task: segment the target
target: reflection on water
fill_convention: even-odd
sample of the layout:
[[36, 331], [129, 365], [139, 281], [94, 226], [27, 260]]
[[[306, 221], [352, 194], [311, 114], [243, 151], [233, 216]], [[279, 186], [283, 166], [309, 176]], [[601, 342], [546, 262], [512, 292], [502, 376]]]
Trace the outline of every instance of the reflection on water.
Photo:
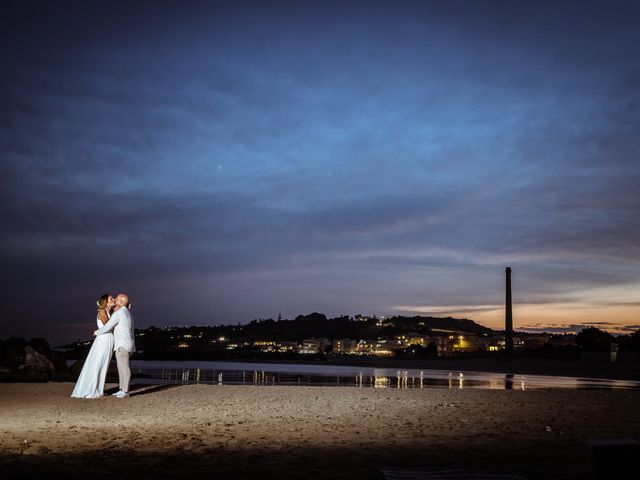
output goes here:
[[[448, 385], [449, 389], [455, 388], [462, 389], [464, 385], [464, 375], [461, 371], [455, 375], [449, 372], [448, 377]], [[491, 388], [492, 383], [490, 382], [488, 386], [482, 388]]]
[[640, 382], [634, 381], [527, 375], [480, 372], [451, 372], [439, 370], [399, 370], [337, 366], [233, 363], [223, 362], [176, 362], [132, 361], [133, 375], [137, 383], [196, 384], [243, 385], [303, 385], [371, 387], [376, 388], [438, 388], [461, 389], [466, 388], [518, 390], [548, 388], [585, 389], [627, 389], [640, 390]]
[[505, 377], [505, 389], [510, 390], [514, 389], [513, 388], [513, 374], [506, 374]]

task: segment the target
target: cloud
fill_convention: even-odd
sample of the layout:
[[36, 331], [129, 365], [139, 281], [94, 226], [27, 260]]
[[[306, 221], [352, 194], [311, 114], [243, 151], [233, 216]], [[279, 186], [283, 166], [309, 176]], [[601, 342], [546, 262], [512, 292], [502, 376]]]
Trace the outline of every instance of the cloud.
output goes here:
[[[330, 313], [408, 311], [427, 309], [483, 315], [502, 302], [504, 266], [514, 266], [514, 295], [521, 305], [545, 305], [566, 313], [577, 304], [609, 307], [638, 306], [628, 293], [639, 282], [640, 244], [640, 166], [637, 162], [640, 66], [631, 47], [639, 38], [627, 5], [595, 6], [598, 21], [574, 5], [509, 5], [409, 3], [399, 10], [390, 4], [254, 5], [248, 9], [225, 3], [183, 9], [174, 4], [141, 3], [123, 9], [116, 18], [109, 8], [11, 6], [1, 32], [8, 73], [0, 80], [0, 142], [3, 148], [0, 205], [3, 284], [16, 300], [10, 313], [36, 325], [47, 315], [54, 322], [76, 321], [87, 312], [78, 306], [51, 313], [48, 305], [71, 290], [77, 304], [112, 286], [137, 291], [141, 312], [170, 323], [170, 318], [246, 321], [263, 310], [307, 311], [306, 304]], [[167, 304], [157, 296], [181, 298]], [[610, 285], [618, 294], [601, 290]]]
[[618, 327], [621, 331], [631, 333], [635, 333], [635, 332], [640, 330], [640, 324], [635, 324], [633, 325], [622, 325]]
[[591, 323], [577, 324], [559, 324], [537, 325], [527, 325], [516, 328], [515, 330], [530, 333], [554, 333], [558, 334], [567, 333], [578, 333], [587, 328], [591, 327], [595, 327], [615, 335], [623, 335], [628, 333], [632, 333], [639, 329], [640, 325], [621, 325], [615, 322], [589, 322]]
[[555, 324], [549, 324], [551, 325], [537, 326], [521, 326], [515, 330], [530, 333], [554, 333], [558, 334], [571, 333], [577, 333], [584, 329], [589, 327], [589, 325], [581, 324], [563, 324], [559, 325]]
[[410, 306], [395, 306], [394, 309], [400, 312], [409, 312], [427, 315], [453, 315], [451, 314], [461, 315], [477, 313], [492, 312], [499, 310], [504, 309], [504, 305], [476, 305], [472, 306], [456, 305], [450, 306], [426, 306], [422, 307]]

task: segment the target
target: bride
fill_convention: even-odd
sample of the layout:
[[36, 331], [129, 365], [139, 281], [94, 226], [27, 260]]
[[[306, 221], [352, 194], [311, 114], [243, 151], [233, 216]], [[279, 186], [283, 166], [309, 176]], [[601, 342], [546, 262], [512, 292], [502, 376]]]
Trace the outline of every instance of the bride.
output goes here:
[[[109, 332], [95, 337], [71, 396], [77, 398], [99, 398], [103, 396], [106, 376], [111, 359], [114, 343], [113, 333]], [[115, 304], [114, 298], [109, 294], [104, 294], [97, 301], [98, 308], [97, 321], [98, 329], [108, 322], [112, 310]]]

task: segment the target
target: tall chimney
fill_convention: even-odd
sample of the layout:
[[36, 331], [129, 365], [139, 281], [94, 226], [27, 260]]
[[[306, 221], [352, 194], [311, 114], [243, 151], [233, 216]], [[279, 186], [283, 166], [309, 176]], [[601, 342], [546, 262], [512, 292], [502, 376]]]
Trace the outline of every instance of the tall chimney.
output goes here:
[[506, 267], [506, 291], [505, 314], [505, 344], [506, 352], [510, 358], [513, 353], [514, 348], [513, 341], [513, 329], [512, 312], [511, 277], [511, 267]]

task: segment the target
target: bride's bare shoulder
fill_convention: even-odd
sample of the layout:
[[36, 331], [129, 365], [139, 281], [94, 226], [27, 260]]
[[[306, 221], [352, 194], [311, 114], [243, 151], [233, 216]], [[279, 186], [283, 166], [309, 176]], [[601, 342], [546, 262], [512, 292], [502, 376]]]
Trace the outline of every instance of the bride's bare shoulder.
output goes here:
[[109, 318], [105, 310], [103, 309], [102, 309], [98, 311], [98, 317], [102, 323], [103, 325], [107, 323], [109, 319]]

